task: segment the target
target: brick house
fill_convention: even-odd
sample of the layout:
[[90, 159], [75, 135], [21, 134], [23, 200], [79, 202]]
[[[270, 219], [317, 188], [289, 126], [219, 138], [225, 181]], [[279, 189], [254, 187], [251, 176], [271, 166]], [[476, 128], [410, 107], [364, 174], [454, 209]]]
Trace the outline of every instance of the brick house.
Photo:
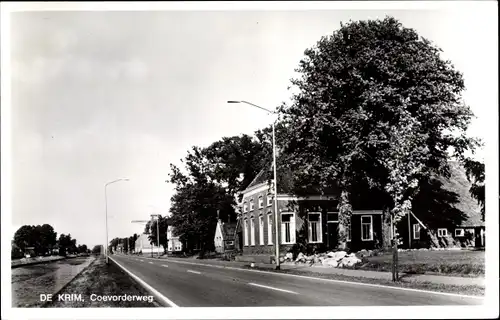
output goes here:
[[[445, 189], [461, 191], [456, 197], [454, 205], [449, 206], [450, 215], [456, 215], [455, 220], [436, 221], [422, 213], [420, 219], [418, 210], [410, 216], [410, 223], [408, 228], [408, 218], [402, 220], [397, 229], [401, 239], [401, 246], [414, 248], [443, 247], [462, 246], [460, 247], [484, 246], [484, 222], [480, 221], [480, 208], [468, 193], [469, 183], [464, 176], [464, 170], [452, 163], [451, 179], [440, 178]], [[338, 197], [334, 195], [323, 196], [315, 195], [300, 197], [287, 193], [287, 182], [278, 185], [278, 235], [281, 255], [287, 254], [296, 244], [303, 243], [301, 251], [324, 251], [338, 249]], [[276, 233], [275, 226], [274, 197], [271, 186], [272, 170], [262, 170], [249, 185], [237, 196], [238, 220], [236, 247], [242, 252], [243, 256], [254, 257], [264, 261], [273, 260], [275, 252]], [[383, 228], [391, 229], [390, 223], [384, 221], [384, 209], [357, 210], [355, 207], [347, 231], [347, 249], [351, 251], [384, 247]], [[460, 183], [459, 187], [453, 187], [452, 183]], [[458, 219], [459, 211], [464, 215]], [[410, 233], [411, 243], [407, 242]], [[284, 180], [278, 176], [278, 181]]]
[[[278, 186], [279, 191], [278, 198], [278, 240], [280, 244], [280, 252], [283, 256], [298, 243], [305, 243], [311, 251], [333, 250], [338, 247], [338, 224], [337, 197], [333, 195], [314, 195], [298, 197], [282, 191], [288, 191], [286, 183]], [[269, 261], [274, 259], [276, 236], [275, 221], [274, 198], [271, 187], [272, 181], [271, 171], [262, 170], [249, 185], [238, 197], [238, 213], [237, 246], [242, 252], [243, 256], [260, 256], [262, 261]], [[380, 233], [382, 210], [354, 210], [350, 227], [347, 231], [348, 235], [348, 246], [353, 249], [360, 248], [370, 249], [375, 247], [382, 241]]]

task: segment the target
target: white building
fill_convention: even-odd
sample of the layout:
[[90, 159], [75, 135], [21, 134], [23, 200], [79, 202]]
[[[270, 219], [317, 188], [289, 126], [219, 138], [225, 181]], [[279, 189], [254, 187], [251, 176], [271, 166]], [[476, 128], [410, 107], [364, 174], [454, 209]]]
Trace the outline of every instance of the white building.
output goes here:
[[167, 248], [168, 252], [179, 252], [183, 250], [183, 245], [181, 241], [179, 240], [179, 236], [174, 236], [173, 233], [173, 227], [168, 225], [167, 232], [168, 245]]
[[146, 253], [152, 253], [150, 252], [156, 253], [160, 252], [161, 255], [163, 251], [162, 247], [158, 248], [158, 247], [151, 244], [149, 238], [148, 240], [149, 235], [144, 233], [137, 238], [137, 239], [135, 243], [135, 252], [138, 253], [142, 252], [143, 254]]

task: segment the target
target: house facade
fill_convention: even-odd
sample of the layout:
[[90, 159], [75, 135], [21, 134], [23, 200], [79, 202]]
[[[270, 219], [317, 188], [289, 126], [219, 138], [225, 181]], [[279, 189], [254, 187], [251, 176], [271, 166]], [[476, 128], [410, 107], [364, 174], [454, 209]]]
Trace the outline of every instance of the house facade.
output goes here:
[[397, 231], [399, 242], [401, 247], [409, 249], [430, 248], [485, 248], [485, 227], [484, 222], [475, 222], [474, 219], [468, 219], [457, 225], [446, 225], [430, 227], [413, 213], [409, 216], [402, 218], [401, 225]]
[[219, 253], [223, 253], [227, 251], [235, 250], [236, 236], [236, 231], [237, 223], [225, 222], [218, 218], [218, 221], [215, 234], [214, 239], [215, 252]]
[[[485, 224], [481, 216], [481, 207], [469, 192], [471, 185], [461, 164], [455, 161], [449, 161], [450, 174], [448, 178], [438, 176], [434, 183], [444, 195], [441, 199], [437, 194], [427, 194], [416, 200], [414, 212], [403, 218], [397, 230], [402, 248], [485, 248]], [[425, 206], [425, 211], [418, 205], [423, 202], [431, 202]], [[444, 201], [448, 204], [443, 205]]]
[[153, 245], [150, 241], [149, 239], [149, 235], [144, 233], [142, 233], [137, 239], [135, 243], [135, 253], [140, 253], [144, 254], [149, 253], [158, 253], [158, 252], [162, 253], [163, 249]]
[[168, 226], [167, 229], [167, 238], [168, 242], [167, 247], [167, 251], [170, 253], [177, 252], [181, 252], [183, 249], [183, 245], [179, 238], [179, 236], [174, 236], [174, 230], [172, 226]]
[[[339, 247], [338, 235], [339, 219], [339, 214], [337, 210], [338, 200], [334, 194], [325, 196], [315, 195], [300, 197], [283, 193], [277, 196], [277, 213], [274, 204], [274, 197], [271, 186], [273, 182], [269, 183], [262, 171], [241, 194], [238, 204], [238, 218], [237, 241], [236, 246], [241, 250], [243, 255], [252, 256], [260, 255], [267, 256], [272, 260], [275, 253], [275, 243], [278, 241], [282, 255], [289, 251], [297, 244], [306, 244], [306, 250], [312, 252], [316, 251], [333, 250]], [[350, 226], [346, 229], [347, 237], [347, 246], [352, 250], [373, 249], [382, 243], [382, 210], [354, 210]]]
[[[261, 172], [238, 198], [238, 224], [236, 240], [236, 246], [244, 256], [268, 256], [272, 260], [275, 253], [275, 243], [278, 241], [282, 255], [292, 250], [295, 245], [299, 246], [301, 251], [307, 252], [334, 250], [339, 248], [338, 233], [339, 222], [338, 199], [336, 195], [321, 196], [317, 195], [302, 197], [281, 193], [277, 197], [277, 213], [274, 208], [274, 195], [271, 187], [273, 180]], [[485, 232], [484, 223], [479, 220], [480, 211], [478, 206], [474, 207], [467, 191], [456, 196], [457, 200], [454, 206], [459, 206], [465, 202], [470, 204], [459, 211], [465, 212], [464, 217], [458, 222], [452, 223], [448, 222], [440, 224], [440, 219], [426, 220], [414, 213], [400, 221], [397, 227], [388, 222], [382, 209], [366, 210], [354, 210], [347, 228], [347, 249], [353, 251], [377, 249], [388, 245], [391, 241], [384, 240], [383, 230], [388, 230], [387, 234], [398, 234], [399, 244], [403, 248], [472, 247], [484, 247]], [[469, 191], [466, 183], [461, 178], [462, 189]], [[459, 174], [455, 166], [453, 176]], [[439, 216], [440, 211], [432, 213]]]

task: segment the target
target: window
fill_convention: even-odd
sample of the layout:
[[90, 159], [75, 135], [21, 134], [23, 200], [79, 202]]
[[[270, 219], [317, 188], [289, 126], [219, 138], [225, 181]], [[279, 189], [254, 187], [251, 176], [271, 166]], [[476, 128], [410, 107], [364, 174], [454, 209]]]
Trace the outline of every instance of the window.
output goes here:
[[260, 215], [262, 216], [259, 216], [259, 243], [260, 245], [264, 245], [264, 216]]
[[259, 209], [264, 207], [264, 203], [263, 196], [259, 196], [258, 203], [258, 205]]
[[447, 230], [448, 229], [442, 228], [441, 228], [437, 230], [438, 232], [438, 237], [446, 237], [448, 233]]
[[245, 202], [243, 206], [243, 212], [248, 212], [248, 204]]
[[372, 216], [367, 215], [365, 216], [361, 216], [361, 233], [362, 241], [372, 241], [373, 239], [373, 229]]
[[338, 222], [338, 216], [339, 216], [338, 212], [328, 212], [327, 215], [327, 222]]
[[351, 226], [349, 222], [349, 225], [346, 226], [346, 241], [351, 241]]
[[308, 225], [309, 237], [308, 239], [309, 243], [318, 243], [322, 242], [322, 235], [321, 218], [321, 214], [319, 213], [309, 213], [308, 216]]
[[249, 241], [248, 240], [249, 231], [248, 228], [248, 221], [246, 218], [244, 221], [244, 245], [247, 246], [248, 246]]
[[420, 224], [413, 224], [413, 235], [414, 239], [419, 240], [420, 238]]
[[267, 206], [271, 206], [273, 201], [272, 195], [273, 194], [269, 193], [266, 198], [267, 200]]
[[255, 244], [255, 225], [254, 220], [252, 217], [250, 220], [250, 242], [251, 246], [254, 246]]
[[254, 210], [254, 202], [252, 198], [250, 201], [250, 211]]
[[268, 234], [267, 232], [268, 238], [268, 244], [273, 244], [273, 228], [272, 219], [272, 215], [270, 212], [267, 216], [268, 230]]
[[464, 229], [455, 229], [455, 236], [458, 237], [463, 237], [464, 235]]
[[284, 244], [294, 244], [295, 242], [295, 224], [294, 213], [282, 213], [281, 216], [281, 243]]

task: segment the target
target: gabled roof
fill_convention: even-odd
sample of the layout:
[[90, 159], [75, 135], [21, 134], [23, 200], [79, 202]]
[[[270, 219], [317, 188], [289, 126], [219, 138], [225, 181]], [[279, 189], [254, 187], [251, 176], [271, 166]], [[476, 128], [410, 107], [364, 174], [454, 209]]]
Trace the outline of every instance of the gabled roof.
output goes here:
[[[292, 173], [289, 168], [285, 166], [281, 166], [278, 164], [277, 168], [278, 191], [279, 194], [287, 194], [292, 192]], [[274, 180], [273, 164], [266, 167], [268, 168], [263, 168], [256, 176], [252, 182], [241, 192], [243, 193], [252, 188], [258, 185], [264, 184]]]
[[458, 194], [459, 202], [453, 205], [457, 209], [463, 212], [468, 217], [464, 222], [463, 220], [462, 226], [484, 226], [484, 222], [481, 217], [481, 207], [475, 199], [470, 194], [469, 190], [472, 185], [472, 183], [468, 181], [465, 169], [458, 161], [449, 161], [450, 171], [450, 178], [440, 177], [437, 179], [443, 184], [443, 188], [454, 193]]
[[271, 164], [271, 169], [270, 167], [267, 173], [265, 169], [262, 169], [247, 187], [246, 190], [251, 188], [255, 186], [268, 181], [272, 179], [272, 169], [273, 166]]

